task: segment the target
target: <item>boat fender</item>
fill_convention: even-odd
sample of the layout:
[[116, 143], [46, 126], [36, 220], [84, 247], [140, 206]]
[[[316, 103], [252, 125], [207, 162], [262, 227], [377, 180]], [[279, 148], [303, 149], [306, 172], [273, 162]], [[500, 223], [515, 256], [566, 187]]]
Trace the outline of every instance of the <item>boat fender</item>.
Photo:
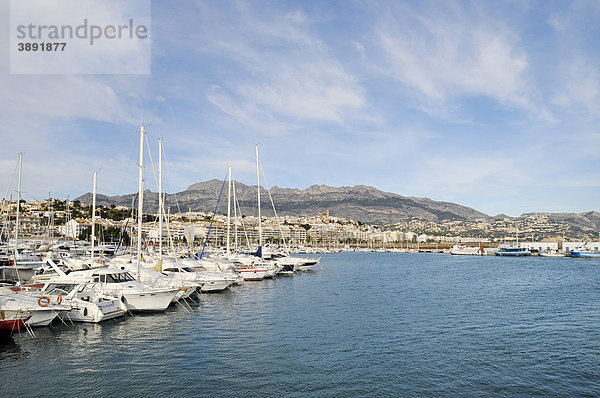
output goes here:
[[124, 296], [121, 296], [121, 301], [124, 303], [126, 303], [126, 300]]
[[87, 316], [88, 312], [88, 309], [86, 308], [84, 308], [83, 312], [83, 316]]
[[38, 300], [38, 305], [41, 307], [46, 307], [49, 305], [50, 301], [50, 299], [49, 298], [45, 296], [41, 296]]
[[59, 293], [56, 300], [56, 304], [59, 305], [62, 303], [63, 299], [62, 295], [60, 294]]

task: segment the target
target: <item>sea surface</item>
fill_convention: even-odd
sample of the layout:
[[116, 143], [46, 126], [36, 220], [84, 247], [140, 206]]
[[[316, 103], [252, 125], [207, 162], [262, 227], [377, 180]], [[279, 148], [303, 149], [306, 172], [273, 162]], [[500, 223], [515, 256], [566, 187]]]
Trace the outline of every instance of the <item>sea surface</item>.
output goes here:
[[232, 397], [277, 396], [361, 397], [373, 396], [600, 396], [600, 263], [599, 259], [463, 257], [437, 254], [364, 253], [325, 254], [314, 272], [259, 282], [248, 282], [222, 294], [205, 294], [191, 312], [177, 305], [160, 314], [135, 316], [99, 325], [56, 325], [35, 330], [36, 337], [17, 335], [12, 344], [0, 346], [0, 388], [3, 396], [112, 396], [116, 397], [219, 396]]

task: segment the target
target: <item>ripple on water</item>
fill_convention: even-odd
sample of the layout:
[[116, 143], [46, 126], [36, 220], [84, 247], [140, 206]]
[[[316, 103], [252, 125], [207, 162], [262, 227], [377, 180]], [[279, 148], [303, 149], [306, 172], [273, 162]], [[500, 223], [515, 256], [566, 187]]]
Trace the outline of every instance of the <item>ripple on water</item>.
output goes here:
[[0, 346], [0, 377], [5, 395], [34, 396], [145, 396], [413, 396], [418, 395], [501, 396], [600, 395], [600, 303], [599, 262], [570, 259], [510, 259], [417, 254], [343, 253], [322, 257], [323, 271], [245, 284], [221, 294], [205, 294], [191, 313], [176, 305], [163, 314], [141, 315], [101, 325], [56, 326], [36, 330], [37, 337], [16, 336], [13, 344]]

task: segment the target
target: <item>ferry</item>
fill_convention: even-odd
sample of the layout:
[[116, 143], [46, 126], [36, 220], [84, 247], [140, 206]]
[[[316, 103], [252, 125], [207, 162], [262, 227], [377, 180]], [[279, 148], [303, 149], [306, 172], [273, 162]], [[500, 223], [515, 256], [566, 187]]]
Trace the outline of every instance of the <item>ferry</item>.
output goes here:
[[511, 256], [516, 257], [527, 256], [531, 256], [531, 251], [528, 249], [520, 247], [503, 246], [499, 246], [498, 250], [494, 251], [494, 254], [498, 256]]

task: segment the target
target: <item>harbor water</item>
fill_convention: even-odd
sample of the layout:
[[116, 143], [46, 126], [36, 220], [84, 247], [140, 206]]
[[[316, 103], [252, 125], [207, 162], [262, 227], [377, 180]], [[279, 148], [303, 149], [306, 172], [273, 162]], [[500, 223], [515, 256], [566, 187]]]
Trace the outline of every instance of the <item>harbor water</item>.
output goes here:
[[35, 330], [35, 339], [25, 334], [15, 335], [13, 343], [0, 346], [0, 380], [4, 396], [118, 396], [123, 397], [156, 396], [339, 396], [600, 396], [600, 259], [540, 258], [457, 257], [441, 254], [361, 253], [325, 254], [314, 272], [244, 284], [220, 294], [205, 294], [191, 312], [178, 305], [161, 314], [139, 315], [98, 325], [55, 325]]

